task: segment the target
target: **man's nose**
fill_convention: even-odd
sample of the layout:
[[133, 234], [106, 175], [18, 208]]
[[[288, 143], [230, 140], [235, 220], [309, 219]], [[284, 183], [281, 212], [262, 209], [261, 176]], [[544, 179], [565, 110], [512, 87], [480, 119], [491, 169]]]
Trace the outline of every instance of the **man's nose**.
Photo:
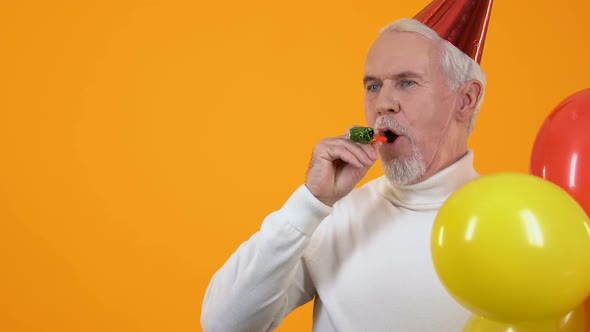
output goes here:
[[379, 92], [377, 99], [376, 106], [376, 110], [377, 114], [381, 116], [390, 113], [398, 113], [400, 110], [399, 100], [392, 81], [385, 80]]

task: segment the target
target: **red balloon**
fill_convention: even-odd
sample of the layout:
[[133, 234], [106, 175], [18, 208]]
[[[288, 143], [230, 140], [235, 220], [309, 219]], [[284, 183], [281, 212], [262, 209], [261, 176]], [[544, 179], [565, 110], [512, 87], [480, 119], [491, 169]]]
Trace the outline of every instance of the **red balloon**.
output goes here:
[[556, 184], [568, 192], [580, 205], [590, 217], [590, 89], [585, 89], [574, 94], [562, 101], [550, 114], [544, 122], [537, 135], [532, 152], [530, 168], [530, 173], [543, 178]]

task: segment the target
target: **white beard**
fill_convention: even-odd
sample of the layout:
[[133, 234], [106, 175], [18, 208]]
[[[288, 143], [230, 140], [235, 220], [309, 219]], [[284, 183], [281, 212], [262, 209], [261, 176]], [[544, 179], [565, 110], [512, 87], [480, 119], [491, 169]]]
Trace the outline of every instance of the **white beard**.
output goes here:
[[416, 146], [410, 133], [406, 128], [402, 126], [394, 119], [392, 117], [382, 116], [376, 120], [375, 127], [385, 126], [393, 129], [400, 135], [406, 136], [410, 143], [411, 144], [412, 152], [410, 157], [405, 159], [399, 158], [384, 158], [383, 153], [381, 156], [382, 163], [385, 175], [391, 183], [402, 185], [407, 185], [417, 183], [426, 172], [426, 166], [422, 159], [422, 155], [417, 146]]
[[382, 160], [385, 175], [388, 180], [399, 185], [408, 185], [417, 183], [426, 171], [426, 167], [423, 161], [421, 153], [416, 146], [412, 143], [412, 154], [410, 158], [405, 159], [397, 158], [387, 161]]

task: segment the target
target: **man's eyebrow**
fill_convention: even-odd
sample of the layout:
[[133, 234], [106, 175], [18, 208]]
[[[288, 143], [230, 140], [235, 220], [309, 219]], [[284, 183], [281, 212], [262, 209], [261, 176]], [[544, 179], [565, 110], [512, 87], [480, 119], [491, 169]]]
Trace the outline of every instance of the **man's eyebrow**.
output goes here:
[[[405, 71], [393, 75], [392, 74], [391, 79], [396, 80], [411, 78], [417, 78], [421, 79], [422, 77], [419, 73], [411, 71]], [[365, 75], [363, 79], [363, 84], [367, 84], [367, 82], [374, 81], [378, 81], [380, 80], [376, 77], [371, 75]]]
[[375, 76], [365, 75], [363, 79], [363, 83], [365, 86], [368, 82], [372, 81], [376, 81], [378, 79]]
[[411, 71], [404, 71], [406, 72], [402, 72], [392, 76], [394, 77], [392, 78], [397, 79], [414, 78], [422, 78], [422, 74], [421, 76], [419, 73]]

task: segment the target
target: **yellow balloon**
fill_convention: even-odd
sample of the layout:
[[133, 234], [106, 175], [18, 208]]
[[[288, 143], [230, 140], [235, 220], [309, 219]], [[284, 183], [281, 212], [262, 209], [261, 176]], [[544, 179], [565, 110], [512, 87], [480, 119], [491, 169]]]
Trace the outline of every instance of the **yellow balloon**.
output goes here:
[[558, 332], [585, 332], [586, 330], [585, 328], [587, 323], [586, 320], [586, 311], [583, 304], [573, 311], [567, 314], [562, 318], [558, 322]]
[[464, 332], [560, 332], [555, 319], [525, 322], [507, 323], [491, 320], [474, 314], [468, 321], [463, 331]]
[[549, 319], [534, 321], [523, 321], [511, 323], [501, 322], [488, 319], [474, 314], [467, 322], [462, 332], [585, 332], [585, 312], [583, 306], [579, 306], [577, 309], [558, 319]]
[[436, 271], [442, 283], [456, 300], [475, 314], [499, 321], [531, 321], [563, 316], [583, 303], [590, 292], [590, 223], [584, 211], [568, 193], [553, 183], [532, 175], [513, 173], [501, 173], [481, 177], [463, 186], [450, 197], [440, 210], [433, 226], [431, 241], [432, 256]]

